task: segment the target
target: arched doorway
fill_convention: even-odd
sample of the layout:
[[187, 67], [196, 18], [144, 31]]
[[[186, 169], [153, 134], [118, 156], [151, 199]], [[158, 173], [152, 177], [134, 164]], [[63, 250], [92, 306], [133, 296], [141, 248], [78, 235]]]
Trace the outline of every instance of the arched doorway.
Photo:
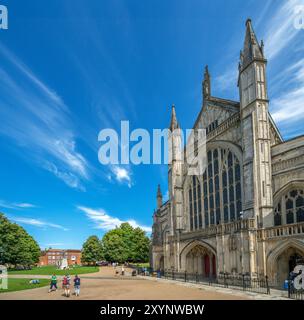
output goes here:
[[160, 260], [159, 261], [159, 268], [162, 272], [164, 269], [164, 256], [161, 256]]
[[164, 268], [164, 255], [160, 254], [158, 255], [157, 255], [155, 259], [155, 263], [153, 267], [154, 267], [155, 270], [162, 270], [163, 272]]
[[196, 274], [202, 275], [207, 277], [216, 275], [216, 262], [215, 255], [207, 248], [201, 245], [195, 245], [186, 255], [186, 269], [187, 273], [192, 274]]
[[284, 242], [276, 247], [268, 257], [268, 276], [270, 276], [272, 284], [281, 288], [283, 287], [284, 281], [288, 279], [290, 272], [294, 270], [295, 266], [299, 264], [303, 264], [304, 260], [304, 244], [297, 240], [289, 240], [284, 243]]
[[288, 279], [289, 274], [293, 271], [296, 265], [303, 261], [304, 257], [304, 256], [303, 252], [302, 252], [297, 249], [293, 248], [288, 248], [290, 249], [285, 250], [282, 254], [278, 256], [277, 261], [277, 273], [278, 285], [282, 285], [286, 279]]

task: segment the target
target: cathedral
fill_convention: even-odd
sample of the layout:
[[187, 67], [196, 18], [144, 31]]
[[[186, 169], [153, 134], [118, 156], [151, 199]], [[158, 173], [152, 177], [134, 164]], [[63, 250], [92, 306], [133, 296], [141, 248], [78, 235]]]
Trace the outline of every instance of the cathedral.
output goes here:
[[[175, 148], [172, 149], [172, 160], [168, 166], [168, 182], [169, 200], [163, 204], [160, 186], [157, 191], [157, 208], [153, 215], [153, 225], [151, 255], [151, 266], [155, 270], [170, 270], [193, 273], [208, 277], [218, 277], [224, 273], [231, 275], [247, 275], [252, 277], [267, 276], [271, 285], [281, 287], [284, 281], [297, 264], [303, 262], [304, 254], [304, 135], [287, 140], [283, 139], [268, 110], [269, 104], [267, 92], [266, 69], [267, 62], [263, 49], [263, 42], [259, 43], [252, 26], [251, 20], [247, 19], [244, 44], [240, 55], [238, 83], [240, 101], [234, 101], [212, 96], [210, 74], [206, 66], [202, 88], [203, 96], [201, 109], [192, 129], [206, 129], [206, 170], [200, 175], [189, 175], [189, 165], [181, 160], [175, 153]], [[180, 128], [175, 109], [172, 107], [170, 130]], [[178, 139], [178, 136], [171, 135], [171, 139]]]

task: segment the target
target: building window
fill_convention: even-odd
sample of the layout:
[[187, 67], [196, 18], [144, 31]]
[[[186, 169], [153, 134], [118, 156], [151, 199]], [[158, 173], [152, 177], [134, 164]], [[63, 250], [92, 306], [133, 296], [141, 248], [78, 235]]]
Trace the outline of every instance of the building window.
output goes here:
[[206, 132], [207, 134], [218, 127], [218, 120], [215, 120], [215, 121], [208, 125], [207, 129], [206, 127]]
[[190, 230], [193, 230], [193, 209], [192, 194], [192, 188], [190, 188], [189, 191], [189, 201], [190, 217]]
[[189, 196], [190, 218], [190, 230], [195, 230], [201, 228], [202, 228], [202, 201], [201, 186], [199, 181], [197, 177], [196, 176], [192, 176], [191, 184], [189, 188]]
[[[207, 168], [203, 175], [201, 186], [197, 177], [193, 176], [189, 187], [190, 229], [191, 230], [217, 224], [230, 222], [240, 218], [240, 214], [242, 210], [242, 197], [241, 174], [241, 166], [239, 160], [231, 150], [227, 149], [216, 148], [208, 151], [207, 156], [208, 163]], [[192, 214], [193, 206], [197, 208]]]
[[282, 224], [281, 209], [281, 204], [279, 203], [276, 208], [275, 210], [274, 217], [274, 225], [277, 226]]
[[[283, 221], [282, 220], [282, 215], [285, 211], [286, 219], [286, 224], [290, 224], [298, 222], [304, 222], [304, 191], [302, 190], [293, 189], [279, 199], [279, 202], [275, 208], [274, 213], [274, 226], [282, 225]], [[281, 202], [283, 202], [283, 208], [281, 208]]]

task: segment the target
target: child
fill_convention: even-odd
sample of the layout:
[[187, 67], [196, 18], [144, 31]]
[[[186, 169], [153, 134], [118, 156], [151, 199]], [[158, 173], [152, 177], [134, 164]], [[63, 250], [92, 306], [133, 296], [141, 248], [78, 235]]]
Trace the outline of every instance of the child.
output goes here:
[[75, 295], [78, 296], [80, 295], [80, 277], [79, 279], [78, 275], [75, 275], [74, 281]]
[[56, 288], [54, 289], [56, 292], [57, 288], [57, 278], [55, 274], [53, 274], [51, 278], [51, 280], [49, 292], [53, 291], [53, 288]]

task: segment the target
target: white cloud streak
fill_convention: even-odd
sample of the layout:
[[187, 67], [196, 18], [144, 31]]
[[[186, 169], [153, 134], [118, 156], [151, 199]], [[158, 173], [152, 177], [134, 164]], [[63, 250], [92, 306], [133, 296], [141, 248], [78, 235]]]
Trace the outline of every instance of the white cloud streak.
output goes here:
[[291, 86], [287, 90], [280, 94], [274, 99], [271, 102], [271, 106], [273, 111], [272, 115], [275, 120], [282, 124], [301, 120], [304, 121], [304, 59], [303, 59], [296, 62], [290, 67], [281, 74], [281, 78], [286, 81], [291, 81]]
[[33, 204], [29, 203], [11, 203], [4, 200], [0, 200], [0, 207], [10, 209], [21, 209], [36, 208], [37, 206]]
[[46, 228], [50, 227], [51, 228], [60, 229], [64, 231], [68, 231], [69, 229], [63, 226], [49, 222], [44, 221], [34, 218], [20, 217], [8, 216], [9, 220], [23, 224], [28, 225], [29, 225], [41, 228]]
[[[304, 5], [304, 0], [287, 0], [287, 1], [267, 3], [267, 10], [262, 14], [266, 17], [259, 19], [259, 29], [263, 34], [257, 34], [259, 39], [264, 39], [265, 47], [265, 56], [269, 61], [267, 74], [271, 75], [268, 80], [268, 90], [270, 97], [270, 110], [274, 119], [277, 123], [280, 129], [284, 131], [284, 135], [290, 137], [301, 132], [300, 128], [294, 131], [292, 126], [300, 127], [304, 117], [304, 61], [303, 57], [304, 45], [304, 34], [302, 29], [296, 29], [294, 26], [296, 15], [295, 10], [297, 6]], [[215, 87], [221, 90], [221, 92], [235, 92], [235, 81], [237, 73], [236, 61], [233, 61], [230, 67], [222, 74], [215, 78]], [[253, 19], [253, 28], [256, 24]], [[235, 48], [236, 53], [239, 48]]]
[[103, 209], [94, 209], [82, 206], [77, 206], [78, 209], [85, 213], [88, 218], [92, 221], [94, 222], [95, 226], [97, 229], [101, 229], [107, 231], [115, 228], [120, 226], [122, 223], [127, 222], [134, 228], [138, 227], [149, 233], [152, 231], [151, 227], [141, 225], [137, 223], [134, 219], [130, 219], [125, 221], [120, 219], [116, 217], [111, 216]]
[[[282, 51], [286, 50], [291, 43], [294, 42], [296, 37], [303, 30], [294, 28], [294, 22], [296, 18], [295, 9], [298, 5], [304, 5], [303, 0], [289, 0], [283, 2], [282, 1], [283, 5], [279, 7], [275, 13], [269, 21], [266, 27], [267, 32], [264, 37], [265, 41], [265, 49], [266, 57], [271, 60], [278, 56]], [[302, 43], [302, 49], [303, 47], [303, 41]]]
[[[65, 182], [70, 186], [80, 189], [81, 181], [89, 179], [89, 166], [86, 160], [76, 149], [76, 139], [72, 125], [68, 108], [57, 94], [49, 88], [36, 76], [15, 56], [2, 45], [0, 45], [0, 55], [5, 59], [9, 66], [8, 70], [0, 67], [0, 83], [2, 87], [2, 98], [0, 104], [0, 116], [2, 120], [0, 129], [0, 133], [7, 136], [15, 142], [18, 148], [18, 152], [23, 155], [26, 150], [26, 157], [37, 162], [41, 166], [54, 174]], [[77, 179], [77, 183], [69, 183], [66, 177], [72, 175]], [[66, 174], [58, 174], [58, 172], [63, 172]], [[53, 163], [53, 167], [48, 164]], [[55, 166], [58, 170], [53, 170]]]

